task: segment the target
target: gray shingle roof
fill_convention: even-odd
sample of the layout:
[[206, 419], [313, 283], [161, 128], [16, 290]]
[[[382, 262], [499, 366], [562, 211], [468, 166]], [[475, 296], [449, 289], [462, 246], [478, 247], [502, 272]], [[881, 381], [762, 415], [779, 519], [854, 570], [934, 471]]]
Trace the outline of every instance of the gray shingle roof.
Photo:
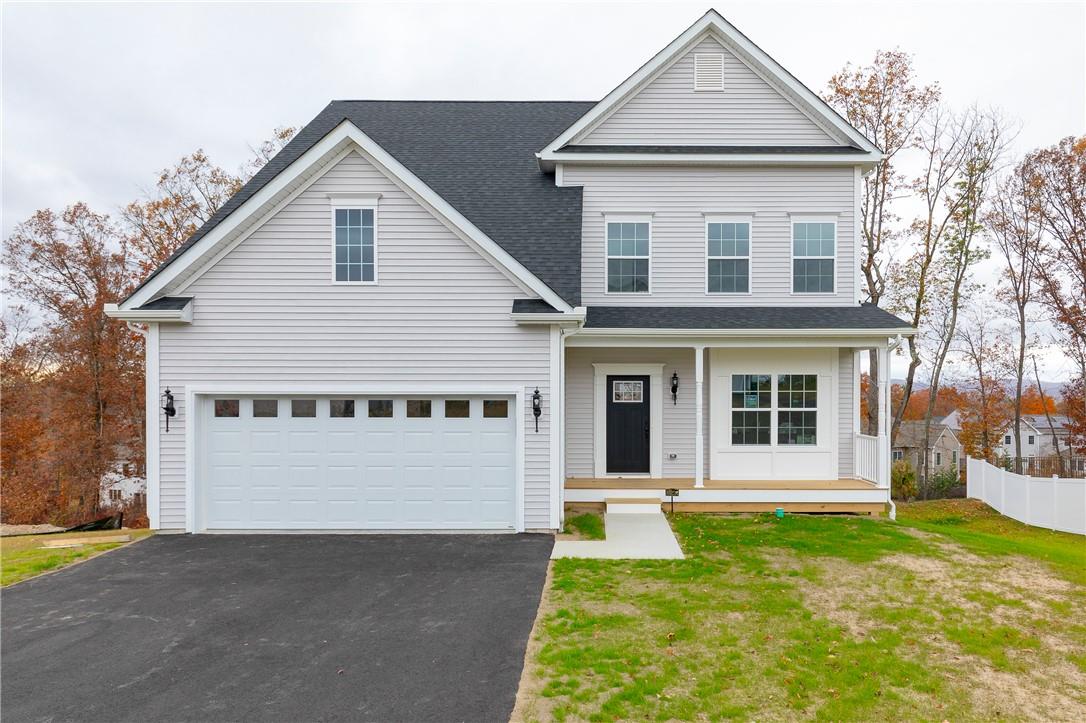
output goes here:
[[879, 307], [869, 304], [829, 307], [807, 306], [785, 307], [749, 306], [650, 307], [642, 306], [588, 306], [585, 328], [754, 329], [831, 329], [852, 330], [875, 329], [911, 329], [909, 324]]
[[571, 305], [580, 301], [581, 188], [555, 186], [553, 177], [541, 173], [534, 155], [593, 106], [593, 102], [333, 101], [169, 258], [143, 282], [153, 278], [344, 120], [351, 121]]
[[794, 154], [824, 154], [829, 155], [852, 154], [864, 154], [862, 150], [853, 146], [716, 146], [704, 145], [700, 146], [680, 145], [565, 145], [558, 152], [579, 153], [619, 153], [652, 154], [777, 154], [785, 155]]
[[183, 309], [192, 301], [193, 297], [169, 296], [157, 298], [138, 307], [141, 310], [179, 310]]
[[512, 306], [512, 313], [558, 313], [558, 310], [545, 301], [538, 299], [514, 299]]

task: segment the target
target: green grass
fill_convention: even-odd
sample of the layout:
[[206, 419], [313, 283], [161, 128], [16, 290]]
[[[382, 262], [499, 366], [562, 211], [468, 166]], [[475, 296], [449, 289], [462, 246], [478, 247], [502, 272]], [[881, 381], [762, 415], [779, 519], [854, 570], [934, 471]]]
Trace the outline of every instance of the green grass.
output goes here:
[[64, 566], [127, 543], [114, 543], [90, 544], [75, 548], [48, 549], [41, 547], [42, 541], [75, 537], [80, 538], [108, 536], [128, 533], [134, 540], [153, 534], [149, 529], [131, 530], [125, 529], [94, 532], [66, 533], [47, 535], [32, 535], [0, 538], [0, 586], [6, 586]]
[[[857, 517], [676, 515], [671, 520], [687, 557], [680, 561], [557, 560], [540, 615], [516, 716], [531, 720], [689, 720], [693, 719], [952, 720], [1035, 717], [1086, 718], [1086, 589], [1074, 564], [1084, 540], [1006, 524], [991, 512], [931, 503], [899, 507], [899, 523]], [[995, 687], [984, 675], [1006, 676]]]
[[1023, 555], [1048, 563], [1061, 574], [1077, 584], [1086, 585], [1086, 540], [1083, 536], [1048, 530], [1023, 524], [1011, 518], [1000, 515], [978, 500], [939, 500], [935, 501], [899, 504], [897, 518], [904, 525], [945, 536], [975, 553], [994, 556]]
[[605, 539], [605, 532], [603, 519], [599, 515], [591, 513], [583, 513], [566, 519], [566, 532], [576, 531], [582, 538], [590, 540], [600, 540]]

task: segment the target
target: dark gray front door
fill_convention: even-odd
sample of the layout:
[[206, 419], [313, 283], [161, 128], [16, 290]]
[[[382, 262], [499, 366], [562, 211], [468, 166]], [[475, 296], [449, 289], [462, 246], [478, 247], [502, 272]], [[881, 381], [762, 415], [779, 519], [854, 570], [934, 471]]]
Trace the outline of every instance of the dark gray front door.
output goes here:
[[650, 433], [649, 376], [607, 376], [606, 454], [608, 474], [624, 473], [647, 474], [650, 470]]

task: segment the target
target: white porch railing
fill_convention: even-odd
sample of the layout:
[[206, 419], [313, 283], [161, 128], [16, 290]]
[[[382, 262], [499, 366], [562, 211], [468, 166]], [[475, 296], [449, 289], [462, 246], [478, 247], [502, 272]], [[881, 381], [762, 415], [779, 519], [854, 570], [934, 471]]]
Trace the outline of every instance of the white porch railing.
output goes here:
[[854, 469], [855, 474], [862, 479], [869, 481], [881, 487], [885, 486], [881, 480], [883, 465], [880, 455], [880, 437], [857, 433], [854, 442], [854, 454], [855, 458]]
[[1030, 477], [1009, 472], [978, 459], [967, 458], [967, 497], [980, 499], [1002, 514], [1027, 524], [1086, 536], [1086, 480], [1079, 479]]

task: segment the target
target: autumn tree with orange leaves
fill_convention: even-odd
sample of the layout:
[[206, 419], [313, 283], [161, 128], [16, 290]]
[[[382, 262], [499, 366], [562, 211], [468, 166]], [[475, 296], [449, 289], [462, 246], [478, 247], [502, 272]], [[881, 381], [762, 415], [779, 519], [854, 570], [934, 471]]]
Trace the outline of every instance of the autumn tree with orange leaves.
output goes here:
[[100, 514], [104, 505], [99, 496], [102, 476], [122, 460], [142, 470], [144, 450], [143, 336], [103, 314], [103, 305], [121, 301], [147, 273], [167, 258], [293, 136], [293, 129], [284, 128], [254, 150], [254, 158], [233, 175], [214, 165], [202, 150], [184, 157], [173, 167], [162, 172], [152, 192], [125, 207], [118, 222], [78, 202], [59, 213], [45, 208], [15, 227], [5, 246], [3, 258], [10, 292], [26, 306], [11, 305], [4, 314], [0, 369], [3, 375], [0, 405], [3, 420], [0, 518], [6, 523], [79, 523]]

